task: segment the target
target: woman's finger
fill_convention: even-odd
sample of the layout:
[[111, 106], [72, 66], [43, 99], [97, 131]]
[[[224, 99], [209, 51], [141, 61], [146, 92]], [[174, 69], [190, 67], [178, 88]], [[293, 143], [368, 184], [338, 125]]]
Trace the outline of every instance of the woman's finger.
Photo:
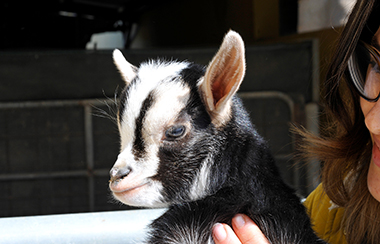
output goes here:
[[226, 224], [221, 224], [217, 223], [219, 224], [215, 224], [212, 231], [215, 244], [242, 244], [230, 226]]
[[247, 216], [242, 214], [237, 214], [232, 220], [232, 225], [235, 232], [242, 244], [269, 244], [269, 242], [265, 236], [256, 224]]

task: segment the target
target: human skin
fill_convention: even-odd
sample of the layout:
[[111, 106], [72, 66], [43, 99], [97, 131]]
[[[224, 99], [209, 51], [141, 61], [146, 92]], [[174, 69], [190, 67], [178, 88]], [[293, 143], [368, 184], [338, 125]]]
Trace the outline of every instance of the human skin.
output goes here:
[[240, 243], [249, 244], [269, 244], [269, 242], [256, 224], [247, 216], [242, 214], [237, 214], [232, 220], [232, 224], [233, 230], [229, 225], [225, 224], [216, 224], [213, 229], [213, 236], [215, 244], [242, 244]]
[[[372, 152], [372, 156], [368, 172], [367, 179], [367, 185], [369, 190], [371, 194], [376, 200], [380, 202], [380, 99], [376, 102], [369, 102], [362, 98], [360, 98], [360, 103], [363, 114], [365, 118], [365, 122], [366, 126], [370, 133], [373, 145]], [[380, 73], [377, 72], [372, 76], [368, 78], [376, 79], [378, 87], [377, 91], [380, 91]], [[375, 46], [380, 47], [380, 27], [375, 35]]]

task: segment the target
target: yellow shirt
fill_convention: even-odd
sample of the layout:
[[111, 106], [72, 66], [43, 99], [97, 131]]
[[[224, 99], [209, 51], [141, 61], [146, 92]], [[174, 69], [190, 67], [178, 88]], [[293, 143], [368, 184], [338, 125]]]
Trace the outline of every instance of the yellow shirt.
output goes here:
[[329, 198], [325, 193], [321, 184], [307, 197], [307, 198], [304, 204], [308, 211], [311, 221], [314, 230], [320, 238], [326, 241], [331, 244], [347, 244], [341, 225], [344, 209], [333, 204]]

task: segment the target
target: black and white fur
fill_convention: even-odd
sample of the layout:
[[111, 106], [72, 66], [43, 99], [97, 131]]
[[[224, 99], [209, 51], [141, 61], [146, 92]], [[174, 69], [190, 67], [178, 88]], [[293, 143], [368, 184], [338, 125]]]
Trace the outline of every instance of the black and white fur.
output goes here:
[[110, 187], [115, 198], [128, 205], [147, 207], [169, 207], [168, 211], [151, 224], [149, 237], [146, 243], [212, 243], [211, 230], [215, 223], [231, 223], [232, 217], [238, 213], [246, 214], [255, 221], [271, 243], [325, 243], [318, 239], [311, 228], [309, 219], [302, 204], [292, 189], [283, 183], [267, 145], [261, 136], [257, 133], [240, 101], [235, 95], [245, 75], [245, 57], [244, 44], [241, 38], [236, 32], [230, 31], [225, 37], [219, 50], [207, 68], [193, 63], [157, 60], [144, 63], [138, 68], [127, 62], [119, 50], [114, 51], [114, 61], [126, 83], [126, 87], [121, 94], [118, 112], [118, 123], [121, 140], [121, 151], [115, 164], [110, 172]]

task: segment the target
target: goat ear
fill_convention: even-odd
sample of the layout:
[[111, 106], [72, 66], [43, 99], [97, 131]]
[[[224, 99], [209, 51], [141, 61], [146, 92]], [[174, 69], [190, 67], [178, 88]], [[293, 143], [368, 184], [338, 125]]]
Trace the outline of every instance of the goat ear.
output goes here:
[[238, 90], [245, 74], [245, 52], [244, 43], [239, 34], [233, 31], [229, 31], [226, 35], [217, 53], [208, 66], [203, 81], [200, 86], [201, 92], [207, 108], [210, 114], [214, 124], [219, 125], [226, 121], [230, 115], [231, 104], [230, 104], [232, 97]]
[[125, 58], [120, 50], [116, 49], [113, 52], [113, 59], [114, 63], [119, 71], [123, 79], [126, 83], [126, 85], [130, 85], [129, 84], [136, 76], [137, 68], [128, 62]]

